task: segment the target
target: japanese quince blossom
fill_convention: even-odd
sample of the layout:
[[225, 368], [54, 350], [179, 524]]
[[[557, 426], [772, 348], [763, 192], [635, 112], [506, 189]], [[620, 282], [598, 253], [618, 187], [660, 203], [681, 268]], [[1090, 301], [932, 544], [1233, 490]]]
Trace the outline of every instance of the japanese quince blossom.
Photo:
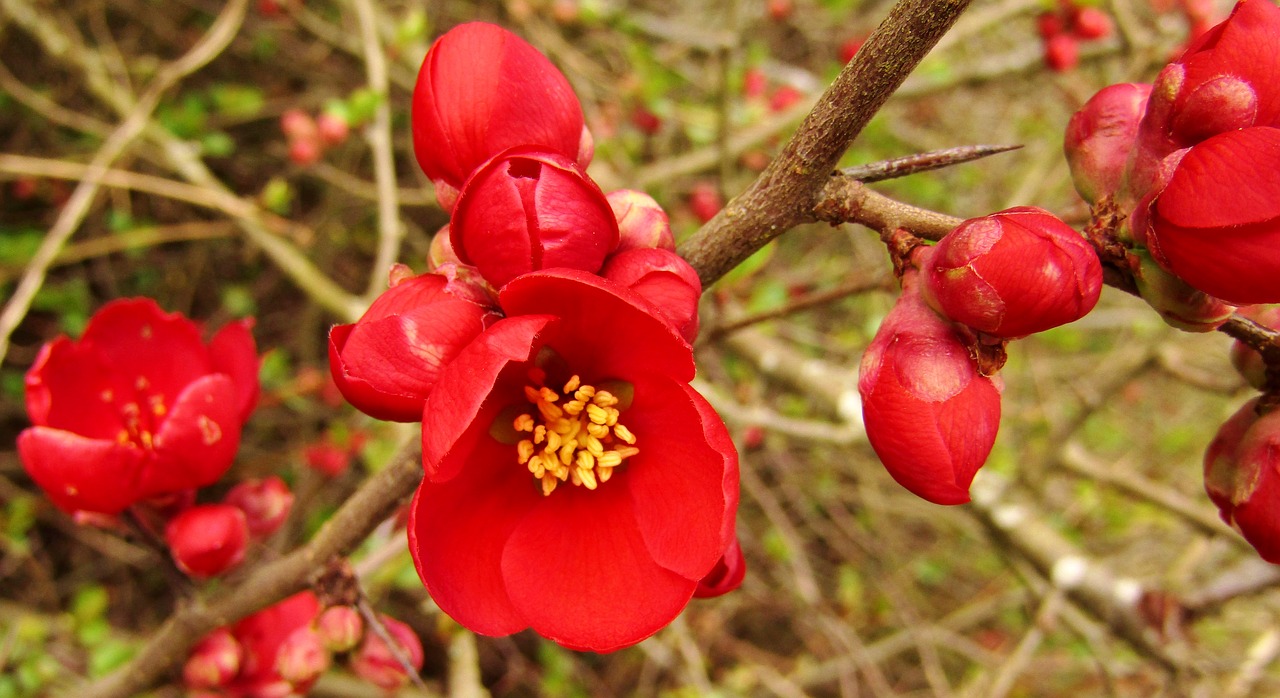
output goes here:
[[530, 147], [567, 158], [584, 167], [590, 162], [593, 149], [578, 100], [564, 75], [541, 53], [511, 32], [491, 24], [476, 22], [457, 26], [439, 38], [427, 53], [419, 73], [412, 100], [412, 128], [415, 153], [423, 172], [436, 183], [437, 194], [447, 211], [452, 208], [458, 190], [479, 166], [510, 147]]
[[1260, 417], [1257, 412], [1258, 400], [1253, 398], [1225, 422], [1207, 449], [1204, 460], [1204, 484], [1209, 497], [1217, 506], [1222, 519], [1242, 534], [1263, 559], [1274, 564], [1280, 564], [1280, 411], [1272, 410]]
[[959, 504], [969, 501], [969, 485], [991, 450], [999, 427], [1001, 382], [980, 373], [956, 327], [935, 313], [920, 297], [917, 271], [909, 269], [903, 279], [903, 293], [877, 331], [860, 364], [859, 389], [863, 403], [863, 416], [869, 442], [893, 479], [918, 496], [937, 504]]
[[1075, 231], [1047, 211], [1032, 207], [1018, 207], [965, 221], [929, 251], [923, 264], [923, 294], [928, 303], [948, 318], [994, 337], [1017, 338], [1072, 322], [1089, 313], [1097, 303], [1102, 285], [1102, 268], [1091, 246]]
[[20, 433], [17, 444], [25, 469], [56, 506], [70, 513], [79, 511], [113, 515], [141, 500], [213, 484], [229, 467], [237, 451], [242, 425], [254, 408], [258, 394], [258, 359], [248, 319], [227, 324], [206, 344], [197, 324], [177, 313], [166, 313], [151, 299], [129, 299], [107, 303], [92, 317], [79, 341], [63, 336], [44, 346], [26, 377], [26, 405], [33, 426]]
[[695, 371], [691, 346], [637, 294], [604, 278], [578, 270], [555, 269], [518, 276], [501, 290], [498, 302], [506, 317], [489, 327], [443, 367], [423, 409], [424, 479], [411, 505], [407, 536], [417, 571], [437, 604], [460, 623], [484, 635], [505, 635], [529, 628], [572, 649], [609, 651], [639, 642], [674, 620], [731, 546], [737, 499], [737, 456], [727, 430], [712, 408], [689, 384]]

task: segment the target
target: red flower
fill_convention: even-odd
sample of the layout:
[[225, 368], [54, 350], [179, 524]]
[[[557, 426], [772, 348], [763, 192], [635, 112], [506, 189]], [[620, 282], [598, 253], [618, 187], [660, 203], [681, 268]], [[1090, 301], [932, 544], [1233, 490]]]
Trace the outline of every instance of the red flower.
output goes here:
[[491, 24], [477, 22], [460, 25], [439, 38], [428, 52], [419, 73], [412, 101], [412, 129], [415, 153], [422, 169], [440, 188], [458, 190], [475, 169], [498, 153], [516, 146], [531, 146], [575, 160], [585, 168], [592, 156], [579, 102], [567, 80], [546, 57], [514, 34]]
[[399, 281], [378, 297], [361, 318], [353, 324], [335, 326], [329, 334], [330, 369], [336, 384], [348, 401], [363, 412], [378, 419], [406, 422], [421, 420], [423, 402], [430, 391], [441, 368], [496, 317], [492, 309], [476, 302], [467, 294], [457, 292], [446, 274], [429, 273]]
[[1200, 291], [1235, 305], [1280, 302], [1280, 153], [1280, 128], [1254, 127], [1220, 134], [1167, 158], [1153, 190], [1139, 203], [1132, 220], [1134, 236], [1145, 243], [1158, 264]]
[[450, 226], [452, 248], [462, 262], [475, 266], [487, 282], [498, 288], [522, 273], [561, 266], [595, 273], [619, 243], [618, 225], [611, 206], [601, 190], [573, 160], [554, 154], [517, 147], [483, 163], [467, 181], [459, 195]]
[[1241, 533], [1263, 559], [1274, 564], [1280, 564], [1280, 411], [1274, 410], [1260, 417], [1256, 411], [1258, 400], [1253, 398], [1224, 423], [1206, 451], [1204, 462], [1205, 490], [1218, 508], [1223, 520]]
[[959, 504], [969, 501], [968, 487], [993, 446], [1000, 419], [1000, 385], [991, 378], [979, 373], [960, 334], [923, 302], [916, 287], [915, 271], [904, 276], [903, 293], [877, 332], [861, 361], [859, 381], [866, 431], [871, 445], [892, 477], [916, 495], [937, 504]]
[[1253, 126], [1280, 126], [1280, 53], [1273, 49], [1280, 38], [1280, 9], [1270, 0], [1241, 0], [1228, 18], [1192, 42], [1180, 58], [1166, 67], [1156, 79], [1147, 113], [1142, 121], [1132, 178], [1135, 199], [1147, 192], [1154, 180], [1161, 161], [1172, 152], [1191, 146], [1220, 133]]
[[250, 532], [244, 510], [230, 504], [209, 504], [190, 507], [169, 521], [165, 530], [165, 538], [175, 563], [185, 573], [196, 578], [207, 578], [220, 575], [235, 567], [243, 560]]
[[932, 249], [922, 269], [924, 295], [930, 304], [950, 319], [996, 337], [1017, 338], [1075, 321], [1091, 311], [1099, 298], [1102, 282], [1102, 268], [1093, 249], [1079, 234], [1048, 212], [1034, 207], [1018, 207], [963, 222]]
[[605, 652], [639, 642], [667, 624], [681, 611], [731, 542], [737, 499], [737, 457], [726, 428], [703, 398], [687, 384], [695, 372], [691, 347], [632, 292], [580, 270], [553, 270], [521, 276], [504, 287], [499, 300], [508, 317], [489, 328], [444, 369], [424, 409], [423, 450], [426, 475], [411, 506], [408, 535], [417, 570], [438, 605], [458, 621], [482, 635], [506, 635], [529, 627], [567, 647]]
[[[282, 678], [276, 670], [278, 655], [286, 639], [297, 629], [307, 627], [319, 613], [320, 606], [314, 594], [308, 591], [297, 594], [244, 618], [230, 627], [214, 631], [206, 640], [229, 631], [232, 637], [242, 650], [237, 673], [230, 677], [225, 674], [209, 673], [222, 681], [215, 686], [222, 695], [234, 698], [282, 698], [307, 692], [309, 684], [296, 685]], [[193, 651], [193, 655], [206, 645], [203, 640]], [[202, 681], [209, 688], [215, 688]]]
[[1151, 85], [1143, 83], [1123, 83], [1104, 88], [1087, 101], [1070, 119], [1064, 139], [1064, 149], [1076, 189], [1085, 200], [1095, 204], [1102, 196], [1115, 193], [1122, 184], [1128, 162], [1151, 91]]
[[199, 326], [181, 315], [164, 313], [150, 298], [109, 302], [93, 316], [79, 342], [63, 336], [44, 346], [26, 377], [26, 404], [33, 426], [19, 434], [18, 447], [23, 463], [33, 480], [42, 487], [56, 506], [70, 513], [79, 510], [114, 515], [139, 500], [211, 484], [228, 469], [238, 449], [241, 427], [258, 400], [258, 360], [248, 320], [227, 324], [205, 345]]

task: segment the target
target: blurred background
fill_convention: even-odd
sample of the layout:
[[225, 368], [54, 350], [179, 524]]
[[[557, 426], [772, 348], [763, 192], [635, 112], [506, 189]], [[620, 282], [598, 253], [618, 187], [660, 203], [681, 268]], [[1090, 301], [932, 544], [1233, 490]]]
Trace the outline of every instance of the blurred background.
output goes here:
[[[378, 150], [391, 154], [392, 210], [405, 232], [398, 259], [421, 272], [432, 235], [448, 220], [412, 156], [409, 103], [417, 68], [432, 39], [458, 22], [483, 19], [511, 28], [552, 58], [577, 91], [597, 146], [591, 173], [604, 189], [641, 188], [666, 206], [678, 240], [688, 236], [755, 177], [892, 3], [854, 0], [727, 0], [699, 2], [597, 0], [403, 1], [253, 0], [227, 48], [187, 76], [165, 68], [199, 41], [225, 5], [211, 0], [0, 0], [0, 296], [7, 298], [50, 231], [70, 234], [11, 340], [0, 374], [0, 697], [45, 695], [121, 665], [182, 597], [144, 545], [71, 520], [48, 503], [25, 475], [12, 444], [26, 424], [22, 377], [44, 341], [81, 331], [90, 313], [109, 299], [144, 295], [216, 327], [232, 317], [256, 316], [265, 392], [230, 480], [276, 473], [290, 481], [298, 498], [294, 516], [263, 557], [295, 547], [414, 431], [368, 419], [343, 403], [327, 376], [326, 333], [385, 285], [385, 269], [375, 268], [379, 244]], [[855, 385], [859, 357], [894, 298], [888, 258], [874, 231], [818, 225], [791, 230], [714, 286], [704, 297], [698, 383], [728, 422], [743, 455], [738, 531], [750, 570], [739, 592], [693, 604], [672, 626], [635, 648], [604, 655], [570, 653], [529, 633], [498, 639], [474, 637], [433, 608], [391, 522], [352, 557], [374, 604], [411, 624], [424, 640], [429, 695], [596, 696], [1269, 696], [1280, 692], [1277, 574], [1218, 519], [1202, 488], [1201, 456], [1218, 425], [1250, 395], [1227, 361], [1228, 338], [1176, 333], [1139, 301], [1107, 288], [1097, 310], [1079, 323], [1011, 344], [1000, 438], [969, 505], [944, 509], [919, 500], [889, 479], [860, 433]], [[1036, 0], [977, 1], [848, 152], [844, 167], [964, 144], [1023, 145], [983, 160], [873, 185], [899, 200], [966, 218], [1021, 204], [1042, 206], [1082, 229], [1089, 212], [1072, 187], [1060, 146], [1067, 118], [1097, 89], [1114, 82], [1149, 81], [1205, 15], [1221, 20], [1231, 7], [1119, 0], [1097, 5], [1109, 25], [1057, 42], [1042, 16], [1075, 17], [1075, 9]], [[67, 217], [68, 201], [131, 113], [145, 124], [117, 151], [82, 217]], [[336, 671], [320, 681], [312, 695], [380, 695]], [[362, 38], [360, 11], [373, 11], [378, 34]], [[155, 84], [169, 80], [152, 111], [139, 110]], [[176, 675], [153, 695], [181, 695]]]

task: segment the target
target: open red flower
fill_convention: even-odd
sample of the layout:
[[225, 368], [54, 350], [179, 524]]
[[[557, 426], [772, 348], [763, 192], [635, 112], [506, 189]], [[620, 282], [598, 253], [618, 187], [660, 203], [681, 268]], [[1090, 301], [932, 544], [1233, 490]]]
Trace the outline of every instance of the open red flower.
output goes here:
[[964, 341], [954, 327], [931, 310], [920, 297], [914, 281], [915, 271], [904, 277], [903, 294], [883, 322], [860, 363], [859, 388], [868, 440], [893, 479], [923, 499], [940, 504], [959, 504], [969, 501], [969, 486], [993, 446], [1000, 422], [1000, 383], [979, 373]]
[[345, 398], [360, 411], [379, 419], [414, 423], [421, 419], [423, 402], [430, 391], [441, 368], [496, 317], [493, 309], [481, 303], [466, 289], [460, 291], [445, 273], [430, 273], [403, 279], [393, 271], [396, 282], [378, 297], [357, 323], [332, 327], [329, 339], [330, 368], [335, 382]]
[[460, 623], [484, 635], [504, 635], [528, 628], [573, 649], [608, 651], [639, 642], [669, 623], [686, 606], [700, 581], [711, 571], [731, 543], [737, 499], [737, 456], [727, 430], [708, 403], [687, 384], [695, 372], [691, 347], [635, 294], [607, 280], [573, 269], [528, 273], [508, 283], [498, 298], [507, 318], [490, 327], [443, 369], [424, 409], [423, 452], [426, 475], [411, 506], [408, 533], [416, 568], [437, 604]]
[[139, 500], [212, 484], [228, 469], [237, 451], [242, 425], [256, 404], [258, 393], [258, 359], [248, 320], [227, 324], [206, 345], [196, 324], [178, 313], [165, 313], [154, 301], [144, 298], [109, 302], [91, 318], [80, 341], [63, 336], [44, 346], [26, 377], [26, 406], [34, 426], [19, 434], [18, 446], [22, 462], [33, 480], [42, 487], [56, 506], [70, 513], [77, 511], [116, 514]]
[[[549, 60], [521, 38], [495, 25], [477, 22], [457, 26], [436, 41], [426, 55], [417, 79], [412, 102], [412, 129], [415, 154], [424, 173], [446, 192], [458, 190], [477, 167], [502, 151], [517, 146], [531, 146], [575, 160], [585, 167], [591, 160], [590, 138], [585, 128], [580, 104], [567, 80]], [[450, 193], [440, 197], [449, 209]]]
[[467, 181], [458, 198], [450, 228], [452, 248], [462, 262], [474, 266], [487, 282], [498, 288], [520, 274], [555, 267], [579, 269], [595, 273], [619, 243], [618, 224], [610, 204], [603, 192], [573, 160], [557, 154], [526, 148], [510, 149], [481, 165]]
[[1253, 127], [1220, 134], [1166, 159], [1152, 191], [1139, 203], [1132, 220], [1134, 236], [1145, 242], [1155, 260], [1167, 270], [1206, 294], [1236, 305], [1280, 302], [1280, 163], [1280, 128]]

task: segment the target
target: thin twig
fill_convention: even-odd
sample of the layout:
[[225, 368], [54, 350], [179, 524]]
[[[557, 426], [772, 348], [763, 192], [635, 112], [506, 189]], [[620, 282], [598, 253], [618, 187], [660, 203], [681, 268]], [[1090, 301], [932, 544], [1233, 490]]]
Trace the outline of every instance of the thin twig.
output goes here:
[[397, 185], [392, 147], [390, 106], [387, 68], [383, 49], [379, 41], [375, 9], [371, 0], [352, 0], [359, 19], [368, 82], [370, 88], [380, 99], [372, 120], [366, 129], [366, 136], [373, 154], [374, 174], [378, 197], [378, 219], [379, 241], [366, 296], [369, 302], [385, 289], [387, 271], [396, 260], [405, 229], [400, 220]]

